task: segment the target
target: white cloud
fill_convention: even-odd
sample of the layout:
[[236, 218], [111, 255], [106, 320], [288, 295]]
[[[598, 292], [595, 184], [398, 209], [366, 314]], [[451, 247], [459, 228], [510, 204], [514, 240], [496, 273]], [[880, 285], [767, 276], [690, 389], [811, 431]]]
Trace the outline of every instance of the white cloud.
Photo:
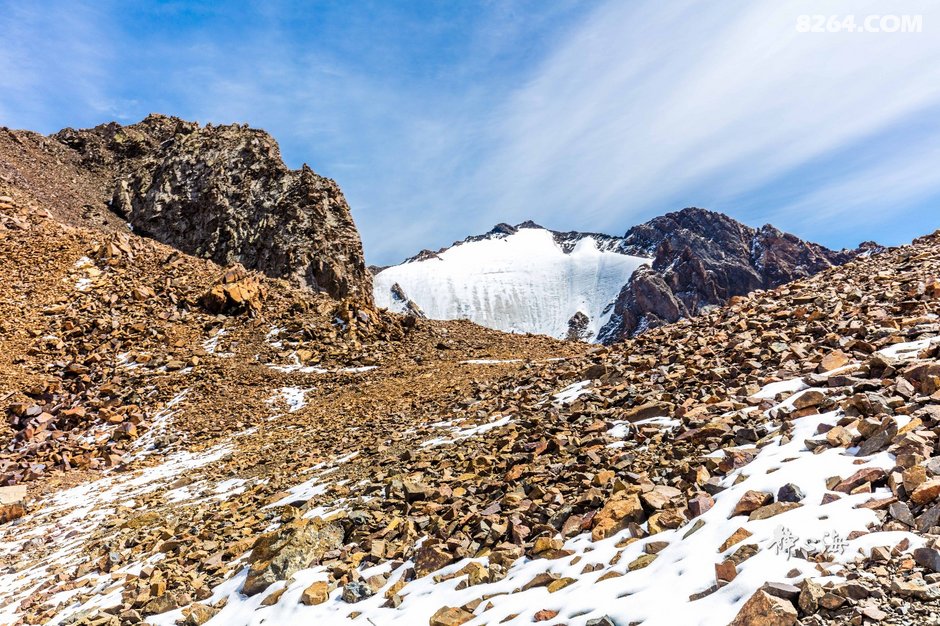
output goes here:
[[[799, 166], [845, 148], [940, 102], [940, 6], [926, 2], [854, 2], [608, 3], [596, 11], [498, 111], [493, 150], [478, 179], [492, 181], [493, 215], [530, 215], [537, 206], [540, 219], [558, 221], [575, 225], [623, 230], [639, 215], [679, 208], [668, 204], [678, 197], [713, 199], [733, 198], [770, 182]], [[860, 24], [867, 14], [899, 13], [924, 14], [924, 33], [799, 33], [795, 23], [800, 14], [855, 14]], [[940, 189], [940, 170], [925, 171], [918, 187]], [[866, 187], [878, 193], [871, 179]]]
[[[922, 201], [940, 192], [940, 169], [931, 170], [940, 124], [931, 124], [907, 145], [882, 139], [889, 127], [908, 132], [940, 111], [940, 4], [919, 0], [899, 4], [872, 0], [809, 2], [609, 0], [603, 3], [484, 3], [470, 11], [456, 4], [428, 15], [401, 5], [381, 5], [379, 12], [332, 12], [325, 6], [273, 1], [239, 13], [214, 8], [194, 17], [175, 4], [128, 13], [120, 4], [64, 2], [39, 8], [27, 3], [7, 3], [0, 15], [0, 74], [4, 78], [0, 123], [50, 132], [64, 125], [90, 125], [113, 119], [132, 122], [155, 110], [205, 122], [248, 122], [275, 135], [293, 167], [305, 160], [320, 173], [336, 178], [348, 196], [371, 262], [392, 263], [425, 247], [438, 247], [501, 222], [534, 219], [550, 227], [621, 232], [641, 220], [691, 204], [722, 210], [748, 221], [770, 219], [802, 235], [821, 238], [851, 210], [873, 219], [880, 205]], [[925, 15], [923, 34], [798, 33], [795, 25], [800, 14], [901, 13]], [[811, 177], [794, 174], [821, 164]]]

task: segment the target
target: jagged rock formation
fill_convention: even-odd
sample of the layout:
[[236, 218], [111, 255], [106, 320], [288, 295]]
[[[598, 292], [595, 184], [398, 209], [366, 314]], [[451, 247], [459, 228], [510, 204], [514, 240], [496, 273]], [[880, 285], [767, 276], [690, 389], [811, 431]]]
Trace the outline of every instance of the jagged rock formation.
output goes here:
[[[152, 114], [138, 124], [126, 126], [112, 123], [85, 130], [66, 129], [47, 138], [19, 131], [8, 131], [8, 141], [0, 142], [7, 178], [18, 188], [43, 194], [41, 200], [50, 201], [48, 189], [61, 189], [68, 205], [80, 204], [99, 221], [110, 222], [99, 209], [105, 204], [138, 232], [193, 254], [227, 265], [237, 263], [273, 277], [285, 278], [337, 297], [357, 297], [371, 301], [371, 278], [365, 266], [360, 239], [343, 194], [335, 182], [318, 175], [305, 165], [299, 170], [290, 170], [282, 161], [277, 143], [268, 133], [242, 125], [204, 126], [172, 117]], [[50, 180], [42, 173], [54, 164], [64, 164], [63, 180]], [[69, 208], [62, 208], [59, 216], [89, 226]]]
[[614, 305], [614, 312], [599, 335], [600, 342], [611, 343], [660, 325], [698, 314], [706, 307], [726, 303], [731, 297], [774, 287], [796, 279], [809, 276], [852, 259], [864, 249], [849, 251], [834, 251], [783, 232], [769, 225], [754, 229], [723, 214], [698, 208], [688, 208], [659, 217], [630, 229], [623, 238], [620, 249], [625, 253], [652, 257], [651, 267], [641, 267], [623, 288]]
[[408, 315], [415, 317], [422, 318], [426, 317], [420, 307], [413, 301], [409, 299], [402, 289], [401, 286], [396, 283], [390, 289], [392, 297], [399, 303], [403, 312]]

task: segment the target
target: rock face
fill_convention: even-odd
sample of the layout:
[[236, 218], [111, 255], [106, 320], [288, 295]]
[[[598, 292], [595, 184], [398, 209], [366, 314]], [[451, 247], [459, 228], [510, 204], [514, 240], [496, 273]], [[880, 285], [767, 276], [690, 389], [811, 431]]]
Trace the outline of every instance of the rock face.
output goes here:
[[[241, 125], [204, 126], [172, 117], [152, 114], [139, 123], [127, 126], [111, 123], [85, 130], [65, 129], [47, 139], [37, 159], [50, 161], [49, 166], [65, 160], [86, 183], [79, 200], [94, 206], [105, 203], [139, 233], [226, 266], [237, 263], [275, 278], [284, 278], [336, 297], [356, 297], [371, 302], [371, 277], [365, 265], [360, 238], [343, 195], [336, 183], [313, 172], [307, 165], [292, 171], [282, 161], [277, 143], [268, 133]], [[87, 188], [98, 189], [97, 198], [88, 198]], [[19, 146], [30, 144], [24, 138]]]
[[857, 256], [859, 251], [834, 251], [783, 232], [769, 225], [754, 229], [720, 213], [697, 208], [687, 208], [657, 218], [629, 230], [621, 241], [620, 252], [653, 258], [651, 267], [640, 268], [623, 288], [615, 303], [613, 315], [598, 336], [602, 343], [611, 343], [654, 327], [696, 314], [706, 307], [725, 303], [732, 297], [758, 290], [772, 288], [846, 262]]

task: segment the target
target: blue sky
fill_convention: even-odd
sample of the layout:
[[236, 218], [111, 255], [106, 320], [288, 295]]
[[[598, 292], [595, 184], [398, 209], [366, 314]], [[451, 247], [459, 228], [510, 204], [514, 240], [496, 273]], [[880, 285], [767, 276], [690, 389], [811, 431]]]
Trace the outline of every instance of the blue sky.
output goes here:
[[[871, 239], [895, 245], [940, 227], [940, 4], [925, 1], [695, 2], [684, 0], [557, 1], [168, 2], [0, 2], [0, 125], [51, 132], [67, 126], [86, 127], [114, 119], [130, 124], [155, 111], [212, 123], [245, 122], [273, 133], [292, 168], [304, 163], [341, 183], [362, 233], [368, 262], [386, 264], [488, 229], [495, 223], [532, 219], [550, 227], [617, 233], [654, 216], [692, 204], [721, 211], [756, 226], [766, 222], [836, 248]], [[923, 15], [922, 33], [799, 33], [795, 25], [802, 14], [877, 15]]]

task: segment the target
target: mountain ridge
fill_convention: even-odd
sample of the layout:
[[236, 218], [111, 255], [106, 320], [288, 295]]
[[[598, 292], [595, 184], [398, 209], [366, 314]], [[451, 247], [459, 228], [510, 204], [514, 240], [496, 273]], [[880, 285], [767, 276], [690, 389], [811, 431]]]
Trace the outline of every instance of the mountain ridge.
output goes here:
[[[629, 228], [623, 236], [589, 232], [550, 230], [530, 220], [514, 225], [500, 223], [485, 234], [470, 236], [438, 251], [425, 250], [398, 265], [379, 269], [375, 273], [376, 301], [394, 307], [401, 312], [425, 312], [431, 317], [443, 318], [444, 310], [461, 310], [472, 320], [486, 324], [487, 316], [473, 309], [472, 303], [459, 303], [452, 307], [425, 306], [431, 298], [426, 292], [414, 293], [406, 278], [389, 282], [389, 277], [403, 272], [396, 269], [441, 258], [451, 251], [482, 242], [508, 239], [526, 230], [541, 230], [549, 233], [561, 252], [570, 255], [580, 242], [590, 238], [599, 251], [649, 259], [649, 264], [640, 264], [630, 275], [615, 298], [591, 304], [588, 309], [569, 310], [568, 328], [556, 324], [553, 337], [587, 339], [611, 343], [660, 324], [697, 314], [703, 307], [724, 303], [730, 298], [758, 289], [769, 288], [847, 261], [861, 253], [877, 251], [874, 244], [854, 250], [835, 251], [783, 232], [770, 225], [754, 228], [720, 213], [690, 206]], [[605, 319], [599, 331], [586, 334], [576, 329], [600, 318]], [[544, 333], [544, 327], [526, 327], [522, 325], [515, 330]], [[432, 275], [442, 270], [431, 263], [426, 271]], [[395, 297], [390, 299], [382, 290], [391, 290]]]

